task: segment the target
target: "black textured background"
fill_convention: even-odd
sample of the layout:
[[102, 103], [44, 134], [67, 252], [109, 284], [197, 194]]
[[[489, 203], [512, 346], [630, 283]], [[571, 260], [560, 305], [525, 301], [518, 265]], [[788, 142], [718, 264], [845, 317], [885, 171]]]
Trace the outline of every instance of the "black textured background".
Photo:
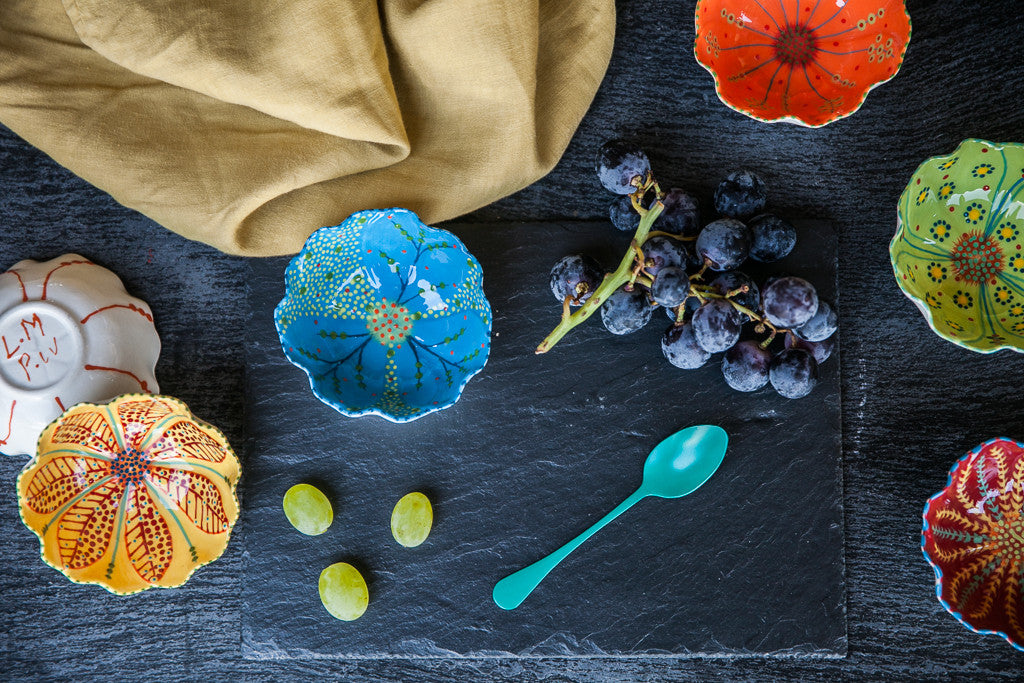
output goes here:
[[[495, 320], [488, 364], [469, 384], [455, 407], [399, 426], [377, 418], [345, 419], [313, 397], [306, 375], [283, 358], [273, 323], [272, 311], [283, 295], [285, 259], [252, 260], [248, 278], [253, 314], [247, 366], [250, 449], [246, 460], [242, 632], [244, 656], [263, 658], [290, 656], [431, 656], [744, 654], [781, 652], [833, 656], [846, 654], [839, 426], [839, 362], [830, 358], [812, 395], [798, 401], [781, 400], [770, 388], [747, 396], [727, 387], [716, 362], [690, 373], [675, 369], [660, 354], [660, 335], [670, 322], [661, 310], [641, 332], [616, 338], [593, 319], [541, 357], [532, 351], [557, 322], [560, 310], [547, 284], [550, 255], [585, 250], [609, 264], [619, 261], [630, 239], [602, 222], [517, 224], [499, 235], [489, 225], [460, 225], [466, 246], [480, 261]], [[731, 437], [725, 461], [708, 484], [682, 500], [645, 499], [563, 561], [518, 609], [500, 610], [489, 597], [495, 581], [551, 552], [606, 513], [639, 486], [644, 457], [657, 442], [686, 425], [719, 423]], [[796, 272], [816, 283], [822, 296], [834, 301], [836, 237], [828, 223], [800, 222], [798, 247], [783, 261], [749, 273]], [[350, 560], [371, 578], [371, 608], [355, 624], [338, 623], [321, 608], [315, 586], [321, 569], [338, 560]], [[335, 524], [323, 536], [305, 538], [291, 529], [280, 508], [286, 488], [301, 481], [322, 482], [335, 502]], [[422, 547], [400, 548], [387, 533], [391, 507], [403, 494], [426, 487], [439, 513], [433, 533]]]
[[[983, 357], [960, 349], [934, 336], [893, 282], [886, 247], [895, 227], [895, 204], [904, 184], [924, 157], [951, 151], [965, 136], [1017, 142], [1024, 139], [1024, 51], [1019, 0], [969, 2], [908, 1], [915, 30], [901, 74], [872, 93], [856, 115], [818, 130], [754, 122], [718, 103], [710, 76], [691, 57], [693, 1], [620, 0], [615, 56], [595, 103], [558, 168], [536, 185], [469, 217], [465, 221], [562, 221], [603, 218], [607, 197], [591, 178], [590, 159], [600, 142], [611, 135], [634, 134], [648, 147], [658, 175], [708, 195], [721, 175], [737, 166], [752, 166], [771, 184], [773, 201], [783, 212], [831, 220], [840, 232], [843, 422], [849, 655], [841, 660], [772, 658], [645, 660], [286, 661], [244, 661], [240, 635], [242, 546], [233, 542], [224, 556], [175, 591], [151, 591], [116, 603], [95, 588], [74, 586], [39, 562], [36, 541], [18, 522], [12, 485], [21, 461], [0, 459], [0, 578], [0, 673], [24, 680], [109, 677], [158, 680], [245, 678], [252, 681], [335, 676], [350, 680], [630, 680], [985, 679], [1018, 677], [1024, 656], [996, 638], [974, 636], [943, 611], [934, 596], [932, 573], [919, 552], [920, 514], [925, 499], [945, 483], [948, 467], [967, 449], [992, 436], [1024, 437], [1024, 400], [1020, 388], [1024, 360], [1009, 351]], [[132, 292], [151, 301], [174, 294], [181, 307], [164, 307], [156, 325], [168, 344], [157, 370], [162, 389], [181, 398], [242, 441], [245, 263], [176, 237], [122, 207], [0, 128], [0, 261], [6, 266], [24, 257], [45, 258], [76, 250], [117, 269]]]

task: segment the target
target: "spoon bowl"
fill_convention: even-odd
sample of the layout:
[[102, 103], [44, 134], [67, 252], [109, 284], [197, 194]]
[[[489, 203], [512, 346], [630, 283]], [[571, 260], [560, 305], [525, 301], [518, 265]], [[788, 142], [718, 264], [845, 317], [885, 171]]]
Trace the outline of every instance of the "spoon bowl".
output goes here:
[[704, 484], [716, 471], [723, 461], [728, 443], [728, 436], [723, 428], [712, 425], [699, 425], [684, 429], [666, 438], [653, 449], [645, 462], [641, 489], [648, 495], [666, 498], [678, 498], [688, 495]]

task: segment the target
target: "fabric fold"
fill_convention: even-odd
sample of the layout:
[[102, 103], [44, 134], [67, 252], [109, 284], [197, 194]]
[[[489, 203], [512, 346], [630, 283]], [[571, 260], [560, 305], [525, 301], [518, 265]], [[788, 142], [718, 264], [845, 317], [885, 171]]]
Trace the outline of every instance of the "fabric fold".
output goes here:
[[238, 3], [231, 0], [8, 0], [0, 6], [0, 121], [74, 172], [172, 230], [234, 254], [269, 255], [297, 252], [313, 229], [339, 222], [356, 210], [392, 206], [411, 208], [429, 223], [452, 218], [522, 188], [548, 172], [558, 160], [596, 92], [610, 56], [614, 29], [614, 0], [292, 0], [286, 3]]

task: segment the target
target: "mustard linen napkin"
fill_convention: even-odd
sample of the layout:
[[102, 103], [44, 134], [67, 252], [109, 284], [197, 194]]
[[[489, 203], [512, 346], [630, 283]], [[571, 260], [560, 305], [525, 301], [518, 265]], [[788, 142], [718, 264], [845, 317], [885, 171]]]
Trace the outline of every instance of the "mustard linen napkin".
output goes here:
[[313, 229], [338, 223], [355, 210], [396, 206], [411, 208], [429, 223], [449, 219], [505, 196], [540, 178], [556, 164], [595, 94], [610, 57], [614, 30], [614, 0], [303, 0], [240, 2], [236, 0], [3, 0], [0, 4], [0, 122], [80, 176], [175, 232], [234, 254], [273, 255], [297, 252]]

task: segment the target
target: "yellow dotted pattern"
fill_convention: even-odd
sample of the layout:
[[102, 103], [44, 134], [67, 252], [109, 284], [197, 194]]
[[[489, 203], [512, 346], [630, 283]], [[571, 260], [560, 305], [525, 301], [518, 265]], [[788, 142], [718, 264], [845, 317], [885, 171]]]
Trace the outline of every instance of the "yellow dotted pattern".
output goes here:
[[895, 59], [897, 55], [894, 49], [894, 40], [890, 37], [883, 42], [884, 37], [881, 33], [875, 35], [875, 40], [868, 48], [868, 62], [881, 62], [886, 59]]
[[733, 13], [728, 11], [727, 9], [723, 8], [721, 11], [721, 15], [727, 23], [743, 28], [745, 26], [745, 22], [740, 18], [739, 18]]
[[710, 34], [705, 34], [704, 38], [707, 52], [717, 58], [720, 56], [721, 52], [720, 44], [716, 35], [708, 33]]
[[381, 344], [388, 347], [400, 346], [403, 340], [412, 333], [413, 315], [405, 306], [383, 299], [379, 303], [374, 305], [372, 311], [367, 313], [366, 322], [366, 328], [373, 338]]
[[[1019, 144], [998, 145], [980, 140], [966, 140], [951, 154], [926, 160], [909, 180], [899, 202], [900, 229], [890, 247], [897, 278], [903, 290], [930, 310], [932, 326], [941, 336], [973, 349], [988, 350], [1010, 345], [1024, 349], [1023, 326], [1018, 325], [1018, 300], [1024, 291], [1024, 243], [1018, 213], [1024, 198], [1024, 151]], [[936, 264], [948, 270], [944, 278], [932, 266]]]
[[[451, 234], [425, 226], [411, 211], [394, 210], [358, 212], [339, 225], [315, 232], [287, 269], [287, 295], [274, 313], [286, 352], [310, 372], [314, 382], [326, 382], [340, 395], [348, 382], [369, 392], [370, 406], [349, 406], [358, 410], [377, 409], [396, 418], [411, 418], [431, 407], [408, 405], [408, 392], [421, 390], [430, 382], [454, 388], [486, 358], [486, 341], [480, 345], [463, 338], [465, 321], [471, 314], [489, 330], [491, 311], [482, 289], [482, 271], [479, 264]], [[418, 321], [452, 319], [447, 338], [426, 340], [418, 330]], [[374, 368], [363, 368], [364, 342], [386, 347], [383, 375]], [[298, 321], [304, 321], [302, 339], [292, 339], [287, 332]], [[423, 363], [442, 363], [444, 369], [424, 377]], [[343, 372], [337, 364], [352, 351], [349, 370]], [[381, 377], [384, 385], [377, 391], [367, 382], [374, 377]], [[334, 321], [359, 321], [359, 326], [338, 327]], [[414, 376], [413, 387], [400, 386], [402, 377]], [[310, 336], [305, 333], [311, 323], [317, 331]]]
[[877, 21], [885, 16], [885, 8], [879, 8], [876, 12], [872, 13], [857, 23], [856, 28], [861, 31], [866, 30], [869, 26], [874, 25]]
[[[407, 218], [400, 213], [415, 216], [409, 212], [364, 211], [353, 215], [339, 226], [318, 231], [309, 238], [301, 253], [288, 268], [288, 293], [276, 314], [283, 329], [300, 316], [324, 316], [333, 319], [365, 319], [374, 306], [380, 303], [377, 293], [379, 282], [394, 275], [380, 251], [363, 245], [363, 232], [367, 226], [384, 221], [390, 222], [396, 229], [409, 231]], [[489, 308], [482, 290], [482, 272], [478, 263], [457, 245], [442, 245], [454, 254], [451, 258], [464, 258], [466, 266], [462, 279], [458, 282], [434, 283], [433, 291], [443, 300], [444, 308], [417, 310], [422, 316], [438, 318], [449, 314], [451, 309], [476, 311], [489, 317]], [[422, 279], [432, 282], [429, 267], [418, 274]], [[413, 260], [408, 251], [404, 254], [387, 255], [397, 261], [401, 256]], [[410, 247], [421, 236], [409, 232]], [[409, 286], [414, 293], [419, 286], [414, 283]], [[438, 247], [428, 243], [427, 249]], [[431, 236], [424, 231], [423, 237]]]

